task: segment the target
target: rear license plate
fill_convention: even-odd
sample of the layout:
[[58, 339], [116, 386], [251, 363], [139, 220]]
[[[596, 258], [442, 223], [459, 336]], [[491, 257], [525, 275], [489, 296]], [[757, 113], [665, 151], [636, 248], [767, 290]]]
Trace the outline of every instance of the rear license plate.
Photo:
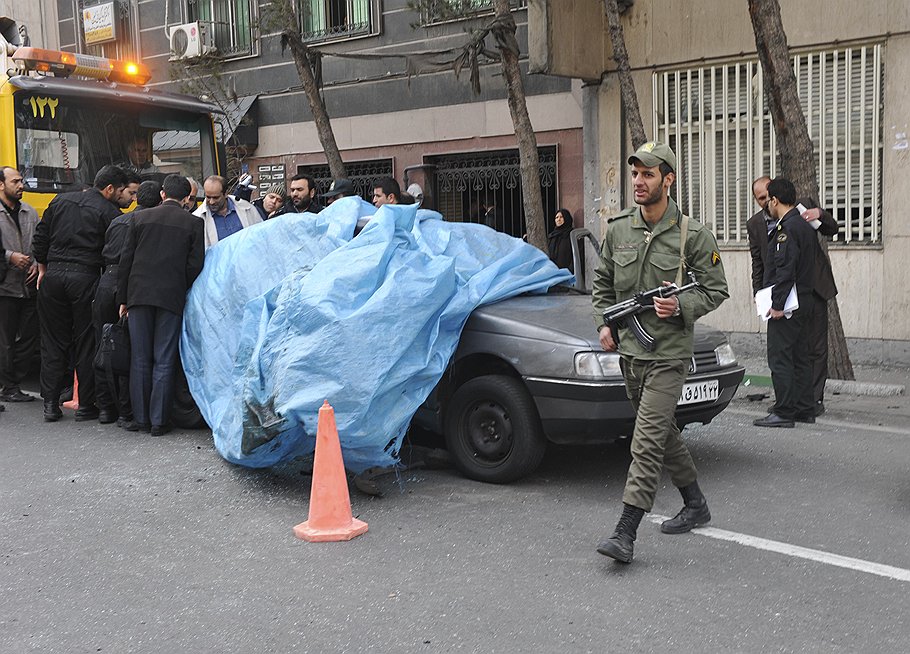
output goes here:
[[719, 383], [717, 379], [698, 382], [688, 383], [683, 386], [678, 405], [683, 405], [713, 401], [718, 399], [719, 395]]

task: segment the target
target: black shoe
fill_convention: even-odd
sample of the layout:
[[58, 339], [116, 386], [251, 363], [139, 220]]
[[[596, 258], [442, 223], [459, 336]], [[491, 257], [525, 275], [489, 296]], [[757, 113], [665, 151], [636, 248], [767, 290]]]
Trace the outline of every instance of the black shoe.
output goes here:
[[15, 403], [20, 402], [30, 402], [36, 399], [34, 396], [24, 393], [18, 388], [11, 388], [3, 391], [0, 395], [0, 401]]
[[622, 515], [612, 536], [598, 545], [597, 551], [602, 554], [622, 563], [631, 563], [633, 558], [634, 542], [636, 538], [638, 526], [644, 514], [644, 510], [624, 503]]
[[708, 523], [711, 519], [706, 500], [700, 490], [697, 481], [679, 489], [684, 501], [684, 507], [674, 518], [664, 521], [661, 525], [661, 531], [666, 534], [680, 534], [689, 532], [694, 528]]
[[753, 421], [753, 425], [761, 427], [768, 427], [791, 428], [795, 426], [794, 421], [783, 418], [772, 412], [764, 418]]
[[63, 414], [59, 406], [59, 402], [56, 400], [44, 400], [44, 420], [47, 422], [54, 422], [62, 418]]
[[823, 401], [817, 401], [815, 407], [814, 412], [814, 416], [819, 417], [825, 413], [825, 406]]
[[148, 432], [151, 430], [151, 426], [146, 423], [139, 423], [135, 421], [130, 421], [123, 426], [124, 429], [131, 432], [135, 432], [139, 431], [144, 432]]
[[118, 411], [111, 409], [99, 409], [98, 420], [100, 424], [108, 424], [116, 422], [118, 419]]
[[172, 425], [152, 425], [150, 432], [152, 437], [162, 436], [172, 431]]
[[99, 418], [99, 409], [94, 405], [84, 406], [80, 406], [75, 413], [75, 421], [91, 421]]
[[120, 416], [117, 420], [117, 426], [124, 429], [131, 423], [135, 421], [132, 415], [126, 416]]
[[795, 422], [799, 423], [814, 424], [816, 420], [814, 415], [799, 415], [794, 418]]

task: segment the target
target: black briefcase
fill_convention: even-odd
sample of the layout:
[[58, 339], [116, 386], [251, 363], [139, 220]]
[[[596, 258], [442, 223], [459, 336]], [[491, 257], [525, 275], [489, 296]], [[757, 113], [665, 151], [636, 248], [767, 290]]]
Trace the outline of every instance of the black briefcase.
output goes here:
[[123, 317], [116, 323], [105, 323], [102, 328], [101, 339], [95, 359], [95, 367], [119, 376], [128, 376], [130, 368], [130, 340], [127, 321], [127, 317]]

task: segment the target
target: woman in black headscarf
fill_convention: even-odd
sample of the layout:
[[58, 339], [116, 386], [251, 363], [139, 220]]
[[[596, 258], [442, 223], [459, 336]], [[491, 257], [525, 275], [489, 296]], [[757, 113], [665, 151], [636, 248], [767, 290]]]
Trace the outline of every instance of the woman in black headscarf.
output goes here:
[[570, 212], [564, 208], [560, 208], [555, 215], [554, 219], [555, 227], [548, 235], [548, 251], [550, 259], [560, 268], [566, 268], [574, 273], [574, 269], [570, 238], [570, 234], [573, 228], [573, 218]]

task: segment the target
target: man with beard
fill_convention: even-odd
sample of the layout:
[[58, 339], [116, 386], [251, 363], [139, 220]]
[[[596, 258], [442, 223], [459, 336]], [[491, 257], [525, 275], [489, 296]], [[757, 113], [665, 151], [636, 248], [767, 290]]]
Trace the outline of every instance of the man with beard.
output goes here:
[[287, 213], [301, 213], [305, 212], [314, 213], [318, 213], [325, 208], [315, 200], [316, 190], [316, 182], [311, 176], [303, 174], [298, 174], [291, 178], [288, 189], [289, 201], [286, 201], [281, 209], [275, 213], [273, 217]]
[[95, 420], [99, 414], [96, 404], [93, 362], [95, 351], [95, 338], [91, 306], [103, 267], [102, 253], [106, 231], [112, 220], [121, 214], [119, 202], [128, 180], [125, 172], [116, 166], [107, 165], [99, 169], [91, 189], [60, 194], [51, 201], [36, 229], [31, 249], [39, 266], [38, 291], [38, 311], [40, 319], [41, 377], [41, 393], [44, 400], [44, 420], [52, 422], [62, 418], [59, 401], [71, 355], [74, 355], [76, 373], [79, 383], [79, 406], [75, 415], [76, 421]]
[[203, 219], [204, 223], [205, 245], [206, 249], [240, 230], [262, 221], [258, 211], [252, 204], [245, 200], [235, 198], [227, 194], [227, 180], [223, 177], [215, 175], [207, 178], [203, 184], [206, 200], [193, 214]]
[[37, 264], [31, 255], [31, 242], [39, 220], [36, 210], [22, 200], [24, 189], [23, 177], [15, 168], [5, 166], [0, 168], [2, 179], [0, 186], [0, 252], [3, 257], [0, 263], [5, 269], [5, 276], [0, 274], [0, 401], [13, 402], [27, 402], [35, 400], [33, 396], [22, 392], [19, 385], [27, 373], [38, 339], [38, 318], [35, 296], [37, 292], [35, 284], [38, 273]]
[[[727, 285], [715, 237], [700, 223], [685, 216], [668, 194], [675, 180], [676, 156], [666, 144], [651, 142], [643, 144], [629, 159], [635, 204], [610, 220], [594, 279], [592, 297], [600, 344], [605, 351], [619, 351], [627, 394], [637, 414], [631, 444], [632, 459], [624, 491], [622, 514], [612, 536], [598, 545], [597, 552], [623, 563], [632, 562], [633, 546], [642, 516], [651, 510], [662, 470], [666, 468], [674, 485], [680, 490], [685, 507], [673, 518], [661, 523], [662, 533], [679, 534], [710, 521], [710, 513], [697, 481], [698, 473], [675, 420], [675, 412], [693, 352], [694, 321], [718, 307], [728, 296]], [[699, 286], [683, 295], [653, 298], [654, 311], [638, 315], [644, 329], [654, 337], [656, 346], [650, 351], [639, 343], [628, 328], [620, 329], [618, 344], [603, 320], [603, 311], [616, 303], [675, 280], [679, 286], [686, 272], [695, 273]]]
[[[103, 325], [117, 322], [119, 306], [116, 301], [116, 297], [119, 261], [123, 246], [134, 211], [116, 217], [105, 232], [105, 243], [102, 252], [104, 271], [97, 286], [92, 307], [92, 318], [95, 331], [96, 347], [100, 347]], [[99, 408], [99, 423], [105, 424], [120, 420], [120, 424], [132, 420], [129, 396], [128, 377], [108, 376], [104, 369], [95, 368], [96, 401]], [[128, 208], [137, 198], [138, 192], [142, 185], [161, 187], [158, 183], [152, 180], [142, 182], [138, 175], [131, 171], [126, 171], [128, 183], [118, 198], [118, 204], [122, 210]]]

